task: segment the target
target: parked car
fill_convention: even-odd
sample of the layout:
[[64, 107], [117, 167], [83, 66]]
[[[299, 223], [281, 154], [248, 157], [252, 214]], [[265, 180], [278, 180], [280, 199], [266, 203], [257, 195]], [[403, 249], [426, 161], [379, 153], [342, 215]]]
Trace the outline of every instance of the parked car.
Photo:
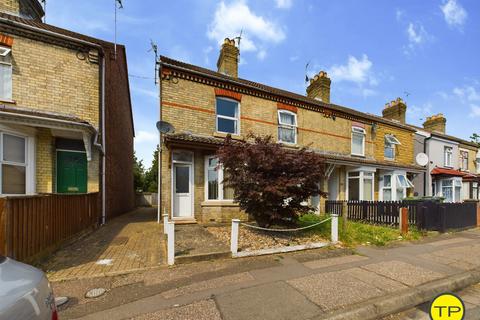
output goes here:
[[44, 273], [40, 270], [28, 265], [0, 255], [0, 320], [27, 320], [31, 319], [40, 320], [58, 320], [58, 316], [55, 304], [55, 300], [52, 289]]

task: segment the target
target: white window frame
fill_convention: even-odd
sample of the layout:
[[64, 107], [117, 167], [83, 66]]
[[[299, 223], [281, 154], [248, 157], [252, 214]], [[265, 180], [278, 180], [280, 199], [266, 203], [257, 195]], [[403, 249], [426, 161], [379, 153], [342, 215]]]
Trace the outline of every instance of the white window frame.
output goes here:
[[[451, 188], [452, 190], [452, 201], [453, 203], [462, 201], [462, 196], [463, 186], [461, 178], [455, 177], [457, 178], [451, 178], [443, 179], [439, 180], [439, 184], [440, 188], [441, 196], [444, 197], [444, 188]], [[456, 189], [458, 188], [460, 189], [459, 196], [460, 194], [460, 199], [456, 199]], [[450, 181], [452, 182], [451, 186], [444, 186], [444, 182], [448, 182], [446, 181]]]
[[[171, 199], [170, 204], [171, 215], [173, 219], [178, 219], [175, 217], [173, 217], [174, 207], [174, 198], [175, 194], [174, 185], [174, 167], [175, 169], [174, 163], [185, 164], [191, 165], [191, 175], [190, 180], [191, 196], [192, 200], [191, 202], [191, 206], [192, 218], [195, 214], [195, 209], [194, 205], [195, 201], [195, 154], [193, 151], [182, 149], [174, 149], [171, 153], [170, 157], [172, 165], [171, 164], [170, 176], [171, 182], [170, 189], [170, 195]], [[191, 161], [174, 160], [174, 152], [185, 152], [191, 154]]]
[[[13, 65], [11, 59], [11, 49], [7, 47], [0, 46], [0, 57], [5, 58], [9, 56], [10, 54], [10, 60], [9, 62], [1, 61], [0, 59], [0, 65], [5, 65], [9, 67], [10, 85], [10, 90], [7, 94], [6, 96], [0, 96], [0, 100], [3, 101], [12, 101], [13, 83]], [[4, 76], [0, 75], [0, 79]]]
[[[360, 156], [365, 156], [365, 147], [366, 133], [365, 129], [357, 126], [352, 126], [351, 137], [351, 155]], [[363, 135], [362, 144], [362, 153], [358, 154], [353, 152], [353, 143], [354, 139], [353, 138], [354, 134], [361, 134]]]
[[[35, 194], [36, 183], [35, 180], [36, 179], [35, 172], [35, 138], [26, 134], [19, 132], [10, 130], [0, 125], [0, 195], [5, 196], [15, 196], [30, 195]], [[3, 187], [2, 178], [3, 180], [3, 174], [2, 165], [4, 164], [8, 165], [21, 166], [25, 167], [25, 177], [26, 181], [25, 190], [25, 194], [4, 194], [2, 189]], [[9, 161], [3, 161], [3, 138], [4, 134], [22, 138], [25, 139], [25, 163], [20, 163]]]
[[[385, 158], [390, 160], [394, 160], [396, 156], [396, 150], [395, 145], [401, 145], [400, 141], [393, 135], [389, 134], [386, 134], [384, 138], [384, 156]], [[388, 157], [385, 152], [388, 149], [392, 150], [392, 157]]]
[[[374, 185], [375, 181], [375, 169], [363, 168], [358, 168], [360, 169], [355, 169], [347, 171], [346, 178], [346, 198], [348, 201], [349, 197], [349, 180], [352, 179], [359, 179], [359, 195], [360, 201], [367, 201], [365, 200], [364, 199], [364, 180], [367, 179], [371, 179], [372, 181], [372, 193], [371, 197], [372, 201], [374, 201], [375, 189]], [[349, 174], [354, 172], [358, 172], [360, 174], [356, 177], [350, 177]], [[372, 173], [371, 177], [365, 177], [365, 173]]]
[[453, 162], [452, 164], [453, 158], [453, 147], [444, 146], [444, 166], [449, 168], [453, 168]]
[[[230, 98], [222, 97], [217, 96], [215, 100], [215, 111], [216, 117], [215, 122], [216, 128], [216, 132], [223, 133], [227, 134], [240, 135], [240, 107], [240, 102], [236, 100]], [[233, 102], [237, 104], [237, 112], [236, 117], [232, 117], [221, 115], [218, 114], [217, 109], [217, 102], [219, 99], [228, 101]], [[218, 120], [219, 118], [224, 119], [235, 121], [235, 133], [220, 131], [218, 128]]]
[[[294, 133], [294, 142], [285, 141], [281, 140], [279, 132], [277, 129], [278, 141], [279, 142], [287, 144], [297, 144], [297, 134], [298, 136], [297, 127], [297, 114], [293, 112], [286, 110], [278, 110], [277, 114], [278, 120], [278, 129], [282, 128], [289, 129], [293, 129]], [[282, 113], [290, 115], [292, 115], [294, 119], [294, 125], [283, 123], [281, 121], [281, 115]]]
[[472, 182], [472, 198], [476, 200], [478, 200], [479, 196], [479, 187], [480, 187], [478, 182]]
[[224, 199], [224, 187], [223, 183], [224, 173], [223, 167], [220, 163], [217, 168], [218, 178], [218, 199], [209, 199], [208, 196], [208, 171], [210, 167], [209, 166], [209, 160], [217, 158], [215, 155], [210, 155], [205, 157], [204, 166], [204, 187], [205, 191], [204, 193], [205, 199], [204, 201], [212, 202], [219, 201], [225, 202], [226, 201], [233, 202], [233, 199]]
[[[467, 150], [460, 150], [460, 161], [461, 159], [460, 168], [463, 172], [464, 171], [468, 172], [469, 171], [468, 167], [469, 161], [469, 155]], [[465, 156], [466, 154], [466, 158]]]
[[[403, 198], [407, 197], [407, 188], [414, 188], [414, 185], [408, 178], [405, 171], [387, 171], [380, 175], [384, 178], [379, 180], [379, 188], [380, 192], [379, 197], [380, 201], [386, 201], [388, 200], [384, 200], [384, 192], [383, 194], [384, 189], [391, 189], [391, 199], [387, 201], [400, 201], [402, 199], [397, 199], [397, 190], [401, 188], [403, 189]], [[385, 176], [391, 176], [391, 183], [390, 187], [385, 187]], [[402, 185], [400, 177], [404, 177], [404, 183], [406, 184]]]

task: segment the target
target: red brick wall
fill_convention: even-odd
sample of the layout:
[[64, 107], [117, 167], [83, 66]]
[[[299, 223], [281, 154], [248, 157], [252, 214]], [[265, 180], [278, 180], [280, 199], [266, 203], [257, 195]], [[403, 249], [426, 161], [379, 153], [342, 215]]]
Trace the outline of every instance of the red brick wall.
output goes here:
[[128, 212], [134, 208], [133, 163], [133, 139], [134, 135], [133, 120], [131, 106], [125, 47], [119, 45], [117, 48], [117, 60], [113, 60], [113, 50], [106, 48], [106, 79], [105, 83], [106, 125], [106, 212], [107, 219]]

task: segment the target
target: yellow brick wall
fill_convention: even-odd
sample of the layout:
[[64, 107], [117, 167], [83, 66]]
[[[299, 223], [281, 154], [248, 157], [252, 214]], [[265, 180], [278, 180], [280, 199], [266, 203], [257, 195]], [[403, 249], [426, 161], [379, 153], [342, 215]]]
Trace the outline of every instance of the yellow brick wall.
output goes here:
[[[80, 59], [77, 51], [10, 34], [5, 34], [14, 38], [12, 53], [13, 76], [12, 81], [12, 97], [15, 103], [10, 105], [19, 108], [35, 109], [44, 112], [54, 112], [77, 117], [87, 121], [95, 127], [99, 128], [99, 92], [100, 88], [99, 75], [99, 65]], [[56, 158], [54, 140], [49, 129], [42, 128], [37, 130], [36, 143], [36, 192], [41, 193], [55, 192], [55, 164]], [[92, 159], [88, 164], [88, 192], [99, 191], [99, 178], [100, 154], [95, 149]]]
[[0, 0], [0, 11], [8, 13], [14, 13], [18, 14], [19, 10], [19, 0]]
[[378, 160], [389, 160], [384, 157], [385, 135], [389, 134], [393, 135], [400, 141], [401, 145], [395, 147], [395, 160], [391, 163], [398, 163], [408, 165], [414, 164], [414, 133], [407, 130], [386, 125], [380, 123], [376, 132], [374, 139], [375, 158]]
[[[476, 157], [478, 150], [478, 149], [467, 145], [461, 144], [460, 143], [459, 147], [468, 151], [468, 171], [474, 173], [476, 172]], [[462, 161], [461, 156], [461, 152], [459, 152], [459, 160], [458, 162], [460, 166]]]
[[98, 129], [99, 123], [99, 65], [90, 63], [87, 59], [82, 60], [77, 57], [77, 51], [13, 35], [6, 34], [14, 38], [12, 50], [13, 80], [13, 92], [12, 97], [18, 107], [22, 107], [77, 116], [87, 121]]

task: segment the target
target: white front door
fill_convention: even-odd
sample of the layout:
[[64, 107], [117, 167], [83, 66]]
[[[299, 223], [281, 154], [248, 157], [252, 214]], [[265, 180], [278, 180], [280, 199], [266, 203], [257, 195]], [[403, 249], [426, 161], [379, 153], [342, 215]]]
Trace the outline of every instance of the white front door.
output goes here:
[[173, 208], [173, 218], [190, 218], [193, 216], [192, 203], [192, 191], [193, 187], [192, 176], [192, 164], [185, 164], [175, 163], [173, 169], [173, 195], [174, 199]]

